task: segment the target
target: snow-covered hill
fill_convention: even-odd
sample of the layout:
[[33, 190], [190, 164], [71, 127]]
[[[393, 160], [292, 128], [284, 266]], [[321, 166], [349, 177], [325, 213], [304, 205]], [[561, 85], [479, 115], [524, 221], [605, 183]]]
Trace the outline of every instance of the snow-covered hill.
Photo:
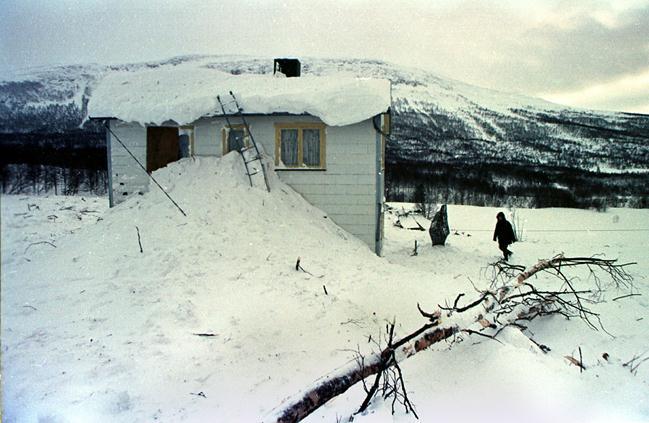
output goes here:
[[[384, 78], [393, 81], [394, 135], [388, 146], [388, 157], [393, 162], [483, 162], [544, 164], [592, 169], [596, 168], [621, 170], [649, 168], [649, 117], [622, 113], [608, 113], [565, 107], [535, 98], [489, 90], [439, 77], [429, 72], [371, 60], [355, 60], [303, 58], [303, 75], [339, 75]], [[0, 133], [16, 133], [33, 131], [48, 132], [70, 130], [78, 127], [85, 112], [85, 107], [98, 81], [106, 75], [120, 71], [133, 71], [145, 68], [193, 65], [201, 69], [216, 69], [234, 74], [267, 74], [272, 72], [272, 59], [241, 56], [183, 56], [164, 61], [110, 66], [88, 65], [64, 66], [17, 71], [4, 76], [0, 82]]]
[[[392, 83], [393, 113], [393, 132], [387, 144], [386, 194], [389, 199], [413, 201], [414, 187], [422, 186], [437, 201], [476, 204], [511, 204], [543, 206], [592, 207], [624, 205], [647, 207], [649, 199], [649, 116], [571, 108], [524, 96], [494, 91], [439, 77], [429, 72], [372, 60], [318, 59], [305, 57], [302, 61], [304, 75], [388, 78]], [[97, 162], [103, 162], [104, 135], [101, 125], [90, 123], [78, 128], [87, 112], [88, 102], [99, 82], [107, 76], [163, 67], [171, 73], [175, 67], [192, 68], [203, 73], [210, 69], [233, 74], [268, 74], [272, 72], [272, 59], [243, 56], [182, 56], [163, 61], [109, 66], [84, 65], [29, 69], [4, 75], [0, 81], [0, 149], [11, 163], [40, 155], [40, 160], [68, 154], [69, 149], [98, 147], [86, 154]], [[51, 148], [63, 148], [67, 153], [58, 154]]]
[[[389, 223], [395, 216], [387, 214], [385, 258], [377, 257], [363, 244], [332, 223], [323, 212], [313, 207], [271, 173], [272, 192], [248, 186], [240, 158], [233, 153], [222, 158], [184, 159], [156, 172], [156, 177], [188, 214], [185, 218], [157, 189], [108, 210], [94, 199], [2, 196], [2, 255], [1, 312], [3, 422], [258, 421], [320, 377], [354, 360], [356, 351], [368, 353], [388, 320], [396, 319], [397, 336], [403, 336], [424, 323], [416, 304], [430, 310], [464, 292], [469, 297], [489, 283], [485, 265], [497, 259], [499, 253], [491, 238], [496, 209], [450, 206], [449, 217], [453, 232], [444, 248], [431, 248], [424, 232], [399, 229]], [[465, 341], [445, 344], [416, 355], [402, 364], [410, 396], [422, 421], [456, 420], [507, 421], [640, 421], [648, 419], [649, 365], [641, 365], [634, 376], [624, 364], [636, 356], [647, 357], [649, 306], [649, 257], [645, 248], [648, 210], [612, 209], [605, 213], [579, 210], [517, 210], [526, 241], [514, 245], [514, 263], [529, 265], [563, 251], [569, 255], [603, 254], [639, 264], [633, 267], [637, 296], [612, 301], [627, 292], [609, 289], [594, 307], [610, 334], [589, 329], [582, 321], [557, 316], [533, 321], [526, 333], [553, 350], [545, 355], [519, 331], [511, 327], [499, 335], [499, 341], [459, 334]], [[309, 417], [308, 421], [347, 421], [365, 396], [359, 385]], [[355, 416], [354, 422], [414, 421], [398, 407], [393, 418], [390, 403], [376, 399], [366, 413]], [[566, 359], [581, 349], [586, 370], [582, 373]], [[593, 285], [592, 277], [572, 281], [578, 289]], [[535, 284], [551, 286], [553, 276], [540, 275]], [[414, 239], [419, 241], [419, 255], [411, 256]], [[305, 272], [294, 269], [298, 256]]]

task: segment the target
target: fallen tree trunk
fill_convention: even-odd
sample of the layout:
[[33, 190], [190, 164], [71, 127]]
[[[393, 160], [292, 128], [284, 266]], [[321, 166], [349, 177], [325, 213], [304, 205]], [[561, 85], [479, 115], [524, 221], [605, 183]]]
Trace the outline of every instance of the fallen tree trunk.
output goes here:
[[530, 277], [539, 271], [548, 269], [561, 264], [561, 260], [563, 259], [563, 255], [560, 255], [550, 260], [541, 260], [535, 265], [521, 273], [516, 279], [517, 284], [521, 284]]
[[[540, 316], [559, 314], [569, 317], [579, 317], [593, 328], [597, 329], [588, 317], [595, 317], [599, 322], [599, 317], [583, 305], [583, 295], [593, 291], [577, 291], [561, 269], [576, 266], [586, 266], [592, 271], [598, 269], [609, 275], [616, 287], [631, 287], [632, 277], [623, 269], [633, 263], [617, 264], [616, 261], [591, 257], [575, 257], [569, 258], [559, 255], [549, 260], [543, 260], [523, 271], [516, 267], [511, 267], [518, 273], [510, 276], [499, 288], [494, 286], [499, 275], [494, 276], [491, 290], [480, 292], [480, 297], [465, 306], [458, 306], [463, 293], [457, 296], [452, 306], [438, 306], [450, 318], [453, 314], [465, 312], [479, 306], [483, 309], [467, 327], [460, 328], [457, 324], [448, 323], [445, 327], [440, 327], [441, 311], [426, 312], [418, 306], [420, 313], [431, 321], [396, 342], [391, 343], [379, 353], [363, 358], [360, 363], [352, 363], [339, 371], [326, 377], [314, 387], [290, 400], [279, 410], [272, 413], [264, 421], [281, 423], [288, 422], [298, 422], [332, 399], [368, 377], [382, 372], [434, 344], [452, 337], [460, 332], [471, 335], [475, 334], [496, 340], [497, 333], [507, 326], [520, 326], [519, 321], [528, 321]], [[551, 271], [553, 275], [566, 283], [568, 289], [553, 291], [539, 291], [528, 280], [534, 275], [543, 271]], [[533, 341], [543, 352], [550, 349]], [[507, 273], [507, 266], [501, 265], [500, 272]], [[372, 394], [368, 391], [368, 397], [363, 405], [370, 400]], [[482, 332], [494, 330], [493, 335]]]
[[398, 362], [456, 334], [459, 329], [455, 326], [433, 328], [432, 324], [424, 326], [414, 333], [421, 332], [415, 338], [411, 335], [397, 342], [393, 345], [374, 355], [364, 358], [364, 365], [359, 367], [357, 363], [351, 364], [335, 375], [327, 376], [324, 381], [284, 406], [277, 414], [268, 417], [266, 421], [273, 421], [279, 423], [296, 422], [301, 420], [331, 399], [343, 393], [361, 380], [385, 370], [385, 364], [388, 358], [394, 354]]

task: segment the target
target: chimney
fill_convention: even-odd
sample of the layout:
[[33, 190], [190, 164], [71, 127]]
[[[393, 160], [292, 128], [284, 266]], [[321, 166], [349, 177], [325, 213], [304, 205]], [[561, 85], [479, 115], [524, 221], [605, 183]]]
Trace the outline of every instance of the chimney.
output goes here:
[[274, 61], [274, 70], [273, 74], [279, 72], [283, 74], [287, 77], [299, 77], [301, 73], [301, 64], [298, 59], [290, 58], [275, 58]]

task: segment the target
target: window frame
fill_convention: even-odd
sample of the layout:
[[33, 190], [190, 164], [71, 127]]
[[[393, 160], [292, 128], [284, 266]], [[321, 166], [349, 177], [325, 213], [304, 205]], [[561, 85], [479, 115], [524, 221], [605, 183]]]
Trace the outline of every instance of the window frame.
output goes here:
[[246, 124], [232, 124], [231, 128], [226, 126], [222, 127], [222, 154], [223, 156], [234, 150], [228, 150], [228, 138], [230, 131], [230, 129], [235, 130], [242, 130], [244, 135], [243, 138], [244, 148], [249, 148], [251, 145], [249, 133], [246, 128]]
[[[284, 122], [280, 123], [275, 123], [275, 165], [277, 170], [326, 170], [326, 126], [324, 123], [314, 122]], [[292, 166], [285, 165], [281, 160], [281, 130], [292, 129], [297, 130], [298, 134], [298, 153], [297, 164]], [[318, 130], [320, 137], [320, 164], [315, 166], [304, 164], [304, 158], [303, 131], [306, 130]]]

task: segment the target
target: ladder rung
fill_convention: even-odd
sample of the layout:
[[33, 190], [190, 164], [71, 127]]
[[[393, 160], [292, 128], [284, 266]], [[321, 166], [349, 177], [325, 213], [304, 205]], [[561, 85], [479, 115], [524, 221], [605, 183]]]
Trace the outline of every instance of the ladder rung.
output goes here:
[[[252, 176], [260, 172], [263, 174], [267, 190], [270, 192], [270, 188], [267, 177], [266, 171], [258, 149], [245, 117], [243, 114], [243, 109], [239, 104], [235, 95], [232, 91], [228, 91], [236, 108], [236, 114], [242, 121], [248, 134], [249, 134], [252, 145], [247, 148], [240, 150], [250, 181], [252, 187]], [[255, 173], [250, 173], [250, 169], [248, 168], [248, 164], [254, 161], [260, 161], [261, 169], [256, 169]], [[248, 161], [244, 155], [244, 152], [253, 148], [256, 150], [254, 158]], [[220, 97], [216, 96], [224, 113], [225, 115], [225, 109], [221, 101]], [[226, 120], [230, 127], [230, 123], [226, 115]]]
[[220, 103], [224, 105], [235, 104], [235, 100], [224, 100], [219, 96], [217, 94], [217, 99]]

